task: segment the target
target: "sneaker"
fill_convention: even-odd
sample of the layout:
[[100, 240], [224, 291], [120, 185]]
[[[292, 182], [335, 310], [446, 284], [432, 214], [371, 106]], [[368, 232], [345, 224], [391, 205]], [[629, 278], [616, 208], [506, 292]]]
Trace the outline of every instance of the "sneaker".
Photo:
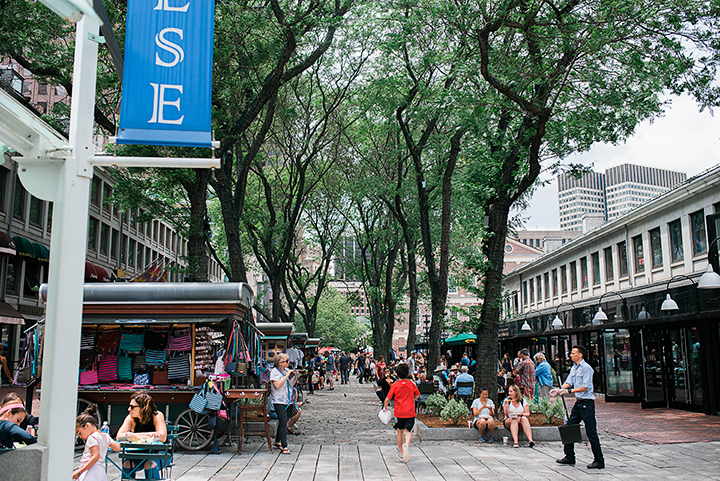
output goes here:
[[483, 443], [487, 442], [486, 441], [483, 435], [479, 435], [479, 442]]
[[409, 460], [409, 445], [407, 444], [403, 444], [403, 449], [402, 458], [403, 462], [407, 463]]
[[493, 437], [494, 436], [489, 436], [489, 438], [487, 442], [492, 444], [494, 442]]

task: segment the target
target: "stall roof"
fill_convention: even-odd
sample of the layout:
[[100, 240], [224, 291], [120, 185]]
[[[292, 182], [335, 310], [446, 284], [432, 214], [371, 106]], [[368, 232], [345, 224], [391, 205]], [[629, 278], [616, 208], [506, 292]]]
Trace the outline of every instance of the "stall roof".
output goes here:
[[181, 324], [204, 323], [218, 323], [227, 319], [227, 317], [181, 317], [173, 316], [161, 317], [157, 316], [153, 318], [141, 317], [136, 318], [122, 317], [107, 317], [83, 316], [82, 324], [96, 324], [141, 325], [158, 325]]
[[476, 341], [476, 335], [469, 333], [463, 333], [451, 338], [446, 339], [444, 343], [445, 346], [454, 346], [470, 344], [474, 344]]
[[306, 347], [316, 347], [318, 346], [320, 342], [320, 338], [308, 338], [306, 345]]
[[263, 323], [257, 323], [256, 326], [263, 333], [264, 337], [269, 336], [283, 336], [286, 338], [293, 334], [295, 330], [295, 324], [293, 323], [261, 322]]
[[269, 336], [261, 336], [261, 340], [285, 340], [289, 337], [287, 336], [277, 335], [271, 335]]
[[[131, 304], [154, 303], [173, 304], [196, 303], [240, 303], [247, 308], [253, 306], [254, 296], [252, 289], [246, 283], [154, 283], [130, 282], [132, 283], [96, 283], [84, 285], [84, 304]], [[48, 286], [44, 284], [40, 288], [40, 299], [46, 303]]]

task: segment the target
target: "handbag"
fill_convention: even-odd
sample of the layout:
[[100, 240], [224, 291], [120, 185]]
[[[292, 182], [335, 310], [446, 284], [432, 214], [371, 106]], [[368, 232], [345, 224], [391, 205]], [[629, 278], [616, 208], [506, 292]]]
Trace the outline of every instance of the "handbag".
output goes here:
[[[580, 424], [566, 424], [563, 426], [558, 426], [559, 433], [563, 444], [571, 444], [578, 443], [582, 442], [582, 434]], [[565, 401], [564, 396], [560, 396], [563, 402], [567, 418], [570, 419], [570, 415], [569, 415]]]
[[143, 349], [145, 333], [136, 334], [130, 333], [122, 333], [119, 345], [120, 349], [130, 353], [140, 353]]
[[191, 345], [191, 334], [189, 329], [180, 330], [174, 331], [170, 334], [169, 341], [169, 349], [172, 351], [190, 351], [192, 346]]
[[229, 374], [233, 374], [237, 371], [238, 367], [238, 363], [236, 359], [237, 342], [236, 335], [237, 326], [234, 322], [231, 332], [226, 351], [225, 362], [224, 361], [225, 368], [225, 372]]
[[222, 406], [223, 399], [223, 395], [219, 392], [217, 388], [218, 387], [213, 384], [211, 388], [209, 383], [205, 383], [209, 385], [208, 386], [206, 397], [207, 403], [207, 409], [214, 411], [219, 410]]
[[113, 327], [114, 328], [99, 329], [97, 335], [97, 348], [100, 350], [116, 349], [119, 347], [121, 335], [121, 330], [118, 326], [117, 328]]
[[118, 356], [109, 352], [101, 355], [98, 370], [98, 380], [101, 382], [112, 382], [117, 380], [117, 374]]
[[168, 373], [166, 367], [157, 368], [152, 371], [152, 385], [169, 385], [168, 377]]
[[150, 377], [148, 372], [143, 372], [145, 373], [135, 373], [133, 379], [133, 384], [138, 385], [150, 385]]
[[80, 350], [91, 350], [95, 349], [96, 343], [96, 337], [97, 333], [95, 329], [83, 329], [81, 332], [81, 337]]
[[97, 363], [98, 362], [94, 361], [90, 368], [80, 373], [79, 378], [79, 385], [91, 385], [98, 384], [98, 376]]
[[147, 349], [145, 355], [145, 364], [152, 366], [164, 366], [167, 360], [167, 353], [165, 350], [161, 350]]
[[132, 365], [132, 359], [126, 354], [128, 353], [123, 353], [123, 355], [120, 355], [117, 360], [117, 379], [124, 381], [129, 381], [133, 380]]
[[166, 350], [168, 345], [168, 340], [169, 332], [167, 331], [150, 330], [146, 332], [144, 340], [144, 347], [149, 350], [151, 349], [156, 351], [161, 350]]
[[148, 367], [146, 362], [145, 361], [145, 357], [141, 355], [138, 355], [134, 357], [134, 358], [132, 366], [133, 372], [147, 372]]
[[168, 360], [168, 380], [185, 381], [190, 378], [190, 370], [189, 353], [174, 353]]
[[24, 353], [23, 357], [15, 373], [12, 384], [17, 385], [25, 385], [29, 384], [33, 377], [33, 372], [31, 354], [33, 340], [32, 336], [27, 336], [23, 347]]
[[94, 349], [90, 349], [92, 350], [81, 350], [80, 353], [80, 365], [86, 365], [91, 363], [95, 360], [97, 355], [97, 351]]
[[200, 391], [195, 394], [191, 400], [189, 404], [189, 408], [196, 412], [201, 413], [205, 411], [208, 402], [206, 397], [207, 393], [207, 383], [203, 385]]

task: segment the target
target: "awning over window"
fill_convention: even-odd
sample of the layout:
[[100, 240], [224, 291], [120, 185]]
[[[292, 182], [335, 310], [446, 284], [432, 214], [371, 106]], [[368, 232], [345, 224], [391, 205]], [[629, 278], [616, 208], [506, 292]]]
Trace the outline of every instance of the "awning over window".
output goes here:
[[8, 324], [23, 325], [25, 320], [23, 316], [9, 304], [4, 302], [0, 302], [0, 324]]
[[109, 282], [110, 278], [107, 271], [103, 268], [99, 266], [92, 264], [88, 262], [85, 262], [85, 282]]
[[45, 263], [49, 263], [49, 252], [48, 248], [41, 244], [37, 243], [33, 243], [32, 246], [35, 253], [35, 258], [40, 262]]
[[4, 232], [0, 232], [0, 255], [8, 255], [12, 256], [16, 255], [16, 249], [15, 244], [12, 239], [8, 234]]
[[32, 242], [25, 238], [20, 236], [16, 236], [12, 238], [16, 248], [16, 255], [28, 259], [36, 260], [36, 255], [34, 247]]

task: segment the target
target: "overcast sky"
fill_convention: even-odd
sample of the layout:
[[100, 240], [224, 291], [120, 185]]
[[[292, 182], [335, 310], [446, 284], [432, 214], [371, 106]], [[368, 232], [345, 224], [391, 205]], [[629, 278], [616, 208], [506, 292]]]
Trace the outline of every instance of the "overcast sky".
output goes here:
[[[651, 123], [647, 121], [640, 125], [633, 136], [624, 144], [616, 146], [605, 144], [598, 144], [585, 154], [572, 156], [564, 161], [588, 165], [594, 163], [594, 171], [604, 173], [605, 169], [625, 163], [656, 167], [683, 172], [690, 177], [720, 163], [720, 109], [716, 109], [714, 117], [706, 110], [700, 114], [698, 107], [690, 97], [684, 96], [674, 99], [671, 106], [667, 108], [664, 117], [657, 118]], [[528, 230], [542, 230], [559, 229], [559, 216], [557, 182], [554, 178], [550, 184], [537, 190], [523, 216], [527, 219], [525, 225]]]

